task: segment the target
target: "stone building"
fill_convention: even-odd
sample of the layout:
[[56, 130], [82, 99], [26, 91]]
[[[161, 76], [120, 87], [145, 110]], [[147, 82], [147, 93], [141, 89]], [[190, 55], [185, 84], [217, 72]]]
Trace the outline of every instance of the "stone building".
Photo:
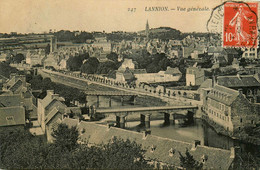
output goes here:
[[259, 122], [258, 118], [259, 118], [255, 108], [252, 104], [241, 91], [238, 91], [216, 84], [210, 91], [206, 97], [206, 101], [204, 103], [204, 110], [206, 115], [209, 120], [214, 122], [218, 125], [222, 127], [229, 132], [234, 133], [240, 132], [243, 128], [248, 127], [254, 127]]
[[206, 79], [209, 74], [209, 73], [206, 69], [198, 67], [190, 67], [186, 69], [186, 86], [198, 86], [202, 84]]
[[241, 89], [243, 94], [245, 94], [247, 98], [248, 99], [252, 102], [255, 103], [259, 103], [260, 101], [260, 78], [259, 74], [251, 75], [242, 75], [236, 74], [238, 75], [230, 76], [218, 76], [217, 79], [217, 84], [230, 88], [235, 90], [239, 90]]

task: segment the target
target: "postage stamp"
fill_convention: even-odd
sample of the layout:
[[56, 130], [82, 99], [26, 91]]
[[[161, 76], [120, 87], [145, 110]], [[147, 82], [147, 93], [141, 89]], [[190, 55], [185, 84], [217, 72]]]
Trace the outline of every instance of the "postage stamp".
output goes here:
[[258, 39], [257, 19], [258, 19], [257, 15], [258, 3], [244, 3], [228, 2], [224, 4], [224, 10], [223, 33], [222, 38], [223, 36], [222, 42], [223, 40], [223, 47], [240, 47], [255, 48], [257, 47]]

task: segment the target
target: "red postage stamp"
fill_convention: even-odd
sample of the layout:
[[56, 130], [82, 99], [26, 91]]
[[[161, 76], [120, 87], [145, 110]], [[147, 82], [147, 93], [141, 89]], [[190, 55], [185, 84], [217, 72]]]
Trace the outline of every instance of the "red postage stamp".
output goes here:
[[257, 40], [258, 37], [257, 20], [258, 3], [242, 3], [228, 2], [224, 4], [224, 13], [223, 38], [223, 47], [237, 47], [256, 48], [257, 46], [258, 41]]

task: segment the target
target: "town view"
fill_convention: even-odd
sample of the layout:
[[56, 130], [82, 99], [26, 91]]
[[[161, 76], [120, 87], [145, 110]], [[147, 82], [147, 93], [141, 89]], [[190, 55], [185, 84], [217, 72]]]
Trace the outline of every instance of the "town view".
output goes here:
[[259, 169], [260, 165], [260, 53], [259, 48], [223, 48], [221, 35], [217, 33], [199, 32], [185, 32], [170, 26], [153, 27], [154, 23], [147, 19], [141, 25], [143, 29], [136, 31], [78, 31], [66, 29], [57, 30], [53, 29], [40, 33], [4, 32], [0, 34], [0, 169], [7, 169]]

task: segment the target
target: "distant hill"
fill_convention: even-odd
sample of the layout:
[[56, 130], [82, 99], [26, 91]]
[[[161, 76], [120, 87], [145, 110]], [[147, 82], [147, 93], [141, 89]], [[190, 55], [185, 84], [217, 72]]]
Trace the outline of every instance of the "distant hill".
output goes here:
[[[179, 30], [169, 27], [161, 27], [157, 28], [151, 28], [149, 31], [149, 37], [152, 38], [158, 38], [163, 40], [174, 39], [183, 39], [183, 34]], [[145, 35], [145, 30], [143, 30], [141, 31], [137, 32], [142, 35]]]

